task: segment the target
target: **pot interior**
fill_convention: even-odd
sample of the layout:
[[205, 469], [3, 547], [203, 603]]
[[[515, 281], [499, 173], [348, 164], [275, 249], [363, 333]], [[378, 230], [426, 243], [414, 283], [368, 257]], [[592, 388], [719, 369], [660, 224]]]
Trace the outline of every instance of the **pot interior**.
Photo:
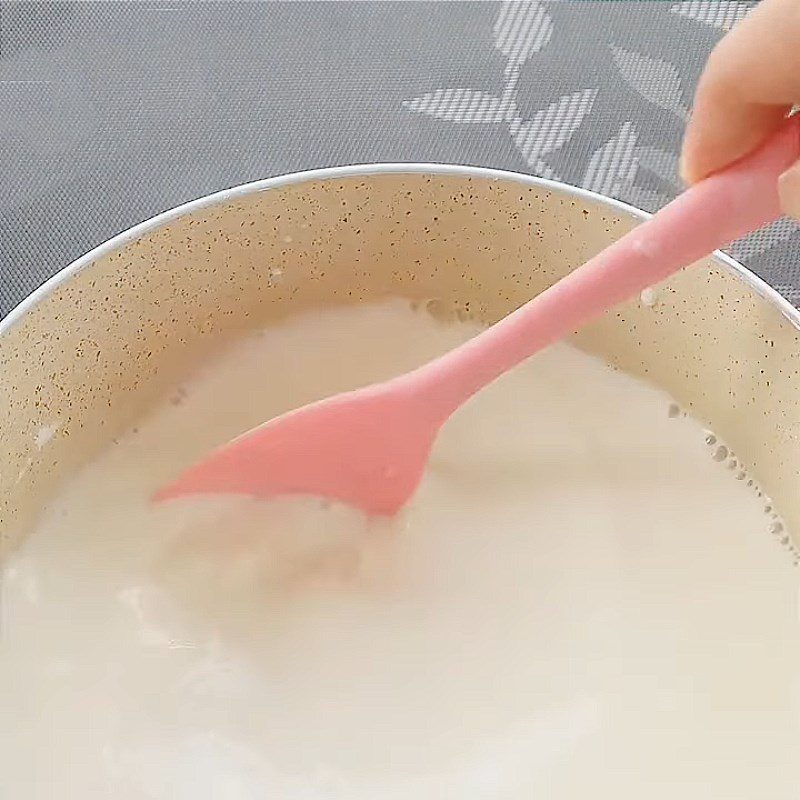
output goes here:
[[[4, 455], [0, 475], [0, 533], [3, 548], [13, 547], [59, 480], [73, 471], [207, 354], [235, 335], [308, 308], [368, 301], [391, 295], [427, 302], [435, 313], [493, 322], [545, 288], [636, 224], [635, 216], [617, 206], [552, 185], [498, 176], [436, 171], [404, 172], [308, 178], [261, 191], [260, 186], [177, 213], [90, 257], [82, 269], [62, 280], [24, 315], [18, 315], [0, 337], [0, 435]], [[758, 284], [718, 258], [691, 267], [658, 288], [654, 298], [635, 299], [577, 335], [574, 342], [621, 369], [661, 387], [726, 441], [772, 498], [792, 531], [800, 531], [800, 504], [795, 487], [800, 468], [800, 338], [793, 322]]]

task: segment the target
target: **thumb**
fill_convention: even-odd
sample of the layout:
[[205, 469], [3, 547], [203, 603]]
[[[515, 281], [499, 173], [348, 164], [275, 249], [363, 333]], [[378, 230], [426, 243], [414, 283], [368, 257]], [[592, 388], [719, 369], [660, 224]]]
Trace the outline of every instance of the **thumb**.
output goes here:
[[800, 221], [800, 160], [782, 175], [779, 180], [779, 192], [782, 208], [784, 213]]
[[763, 0], [760, 4], [719, 43], [709, 58], [696, 92], [693, 113], [687, 129], [682, 156], [682, 173], [686, 182], [694, 182], [724, 167], [752, 150], [780, 125], [789, 109], [800, 100], [800, 4], [797, 0]]

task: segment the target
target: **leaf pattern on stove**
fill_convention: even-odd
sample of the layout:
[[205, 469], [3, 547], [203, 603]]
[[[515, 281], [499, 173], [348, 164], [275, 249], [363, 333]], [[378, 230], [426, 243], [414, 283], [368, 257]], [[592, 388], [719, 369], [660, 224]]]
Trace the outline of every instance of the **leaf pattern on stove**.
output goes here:
[[404, 106], [411, 111], [428, 115], [435, 118], [460, 124], [491, 123], [502, 122], [513, 118], [516, 108], [514, 101], [510, 97], [496, 96], [470, 88], [447, 88], [434, 91], [404, 102]]
[[590, 112], [598, 92], [590, 88], [581, 90], [561, 97], [555, 102], [538, 112], [529, 120], [515, 119], [509, 127], [516, 146], [529, 165], [539, 162], [542, 157], [559, 149], [569, 140]]
[[553, 32], [553, 22], [542, 2], [518, 1], [503, 2], [493, 28], [495, 47], [514, 64], [518, 65], [527, 61], [531, 55], [540, 51], [548, 44]]
[[683, 102], [681, 78], [676, 67], [670, 63], [612, 45], [613, 58], [622, 76], [630, 86], [648, 101], [659, 107], [672, 112], [682, 119], [687, 119], [688, 112]]
[[637, 138], [637, 133], [632, 123], [626, 121], [617, 135], [610, 139], [593, 153], [583, 177], [582, 186], [592, 191], [618, 197], [624, 189], [633, 184], [638, 164], [635, 149]]
[[730, 30], [735, 24], [743, 19], [754, 7], [754, 3], [740, 2], [736, 0], [685, 0], [672, 6], [670, 10], [672, 13], [696, 20], [724, 31]]

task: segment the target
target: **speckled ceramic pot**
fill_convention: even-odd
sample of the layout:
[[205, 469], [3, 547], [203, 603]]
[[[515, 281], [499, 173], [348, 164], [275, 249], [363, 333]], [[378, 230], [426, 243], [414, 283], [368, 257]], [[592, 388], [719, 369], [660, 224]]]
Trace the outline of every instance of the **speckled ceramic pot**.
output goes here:
[[[642, 214], [626, 206], [566, 186], [511, 173], [440, 165], [375, 165], [302, 173], [246, 185], [179, 207], [123, 233], [67, 267], [15, 310], [0, 326], [0, 439], [0, 535], [5, 549], [19, 539], [53, 487], [225, 338], [308, 307], [358, 302], [393, 294], [428, 301], [441, 314], [470, 315], [489, 323], [512, 310], [635, 225]], [[624, 370], [659, 385], [717, 432], [780, 508], [790, 529], [800, 532], [800, 316], [783, 298], [732, 260], [717, 255], [670, 280], [654, 294], [615, 310], [576, 337], [576, 342]]]

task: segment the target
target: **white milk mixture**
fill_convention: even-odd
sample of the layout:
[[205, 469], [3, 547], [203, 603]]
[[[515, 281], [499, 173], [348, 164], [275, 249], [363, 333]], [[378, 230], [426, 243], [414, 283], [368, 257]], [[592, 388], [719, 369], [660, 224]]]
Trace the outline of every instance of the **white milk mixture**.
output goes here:
[[800, 633], [797, 570], [757, 489], [694, 421], [677, 412], [669, 398], [562, 344], [543, 353], [475, 398], [442, 432], [419, 493], [397, 520], [377, 522], [315, 500], [186, 499], [156, 508], [147, 501], [153, 491], [211, 446], [297, 404], [407, 370], [475, 333], [469, 324], [442, 325], [398, 302], [300, 317], [235, 345], [68, 483], [4, 571], [0, 678], [0, 797], [5, 799], [302, 800], [589, 800], [796, 800], [800, 795]]

